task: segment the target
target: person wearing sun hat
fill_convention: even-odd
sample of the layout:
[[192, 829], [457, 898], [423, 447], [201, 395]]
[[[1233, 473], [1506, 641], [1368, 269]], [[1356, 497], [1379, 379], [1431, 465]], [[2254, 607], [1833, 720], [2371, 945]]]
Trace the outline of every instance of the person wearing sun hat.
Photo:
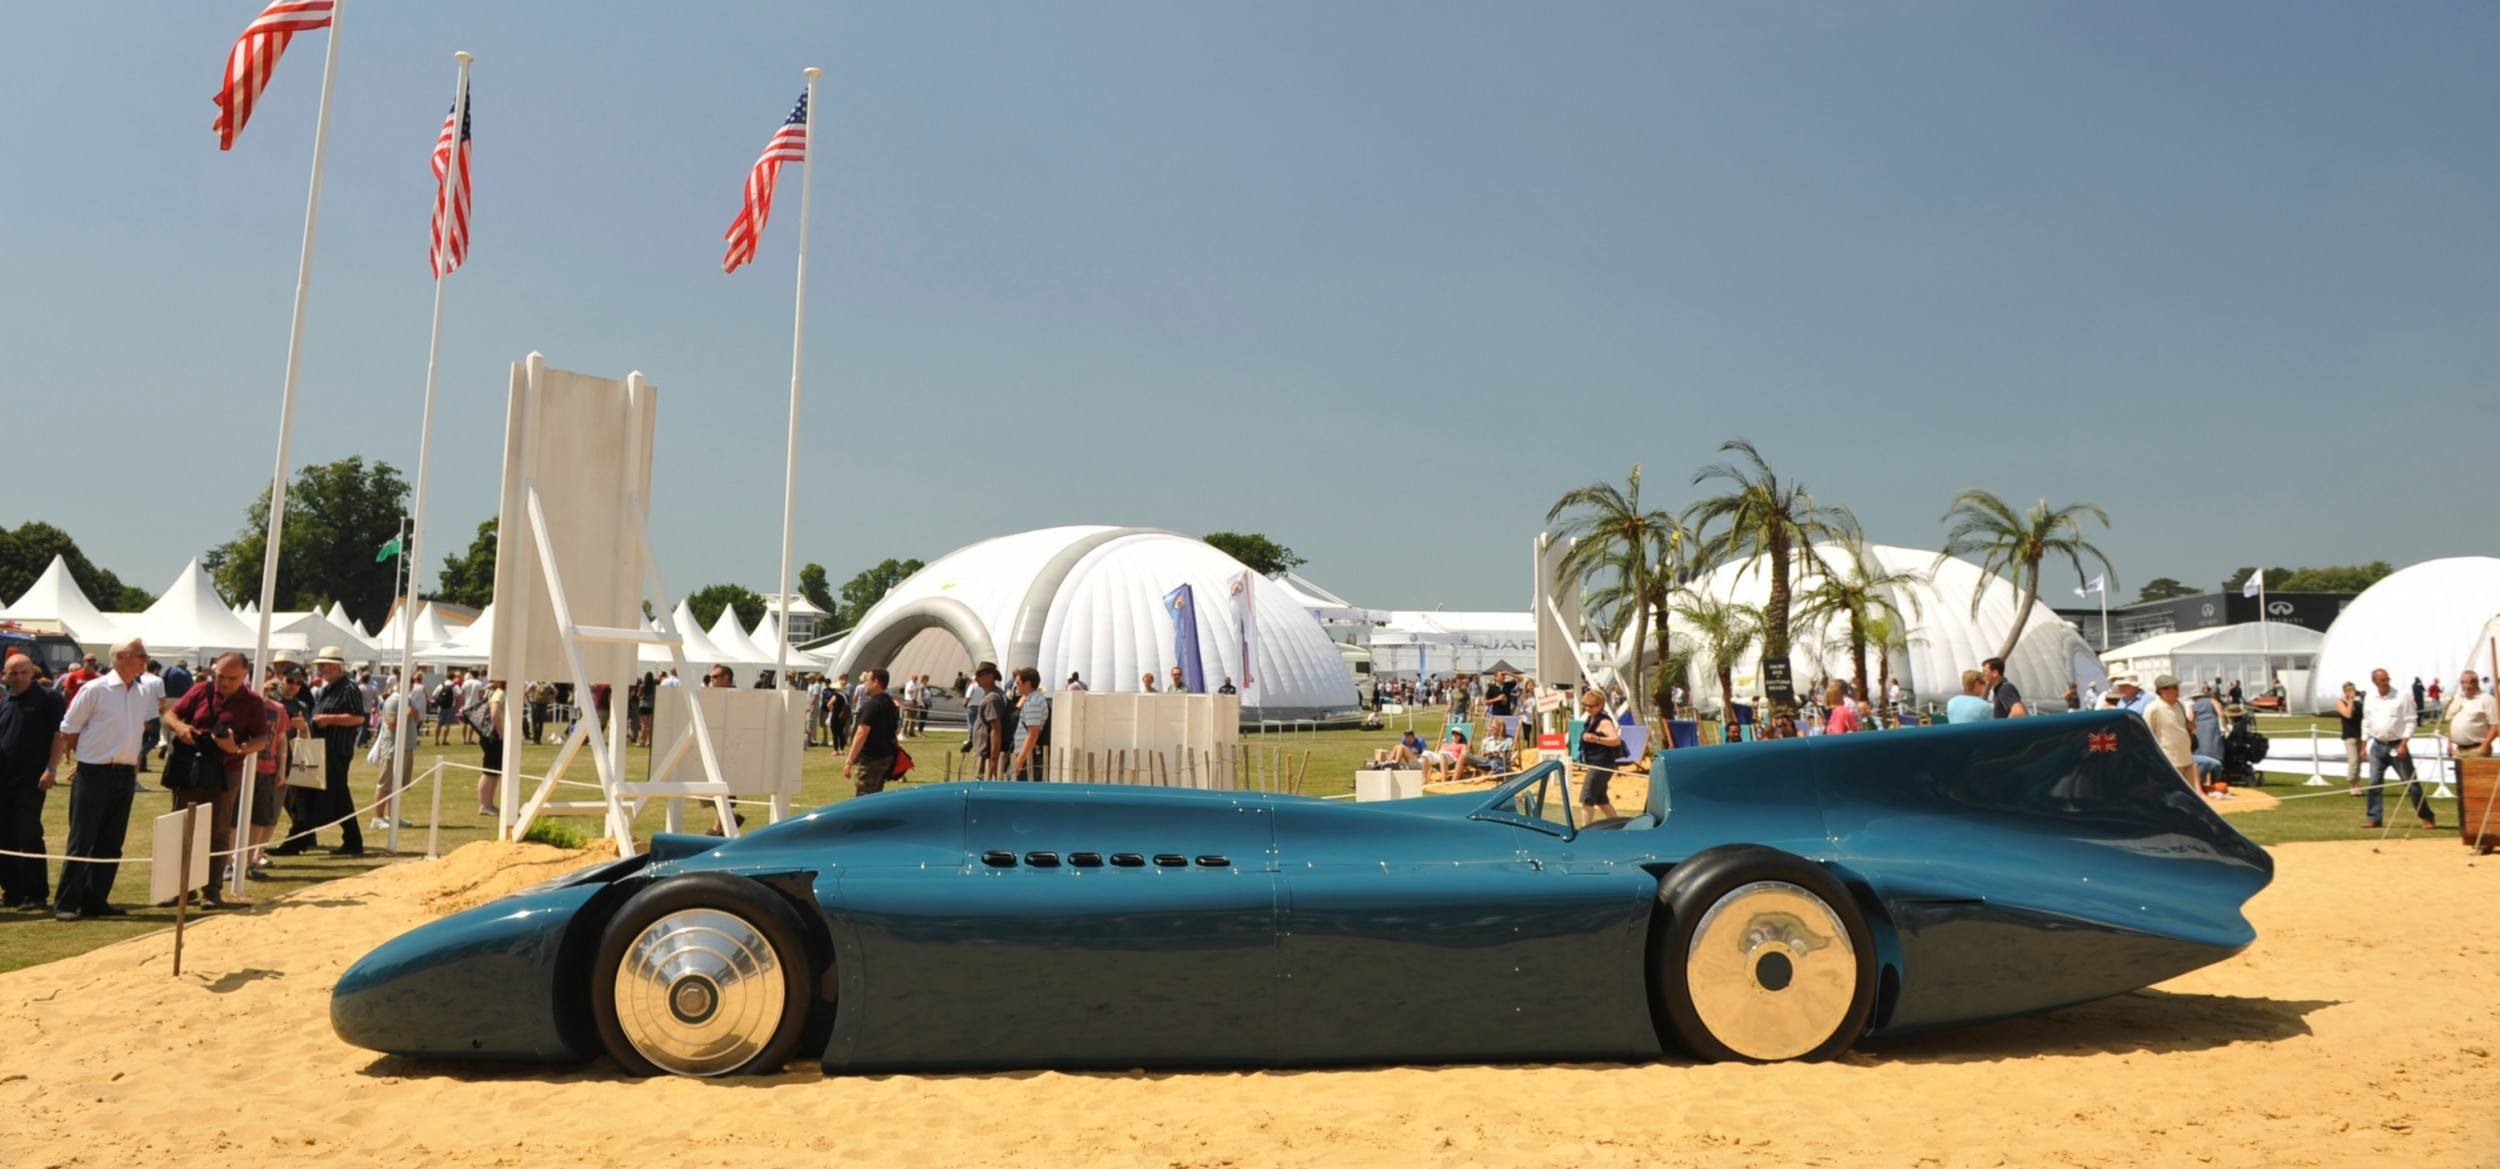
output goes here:
[[2174, 675], [2162, 674], [2153, 681], [2154, 699], [2144, 711], [2146, 720], [2167, 761], [2178, 770], [2192, 791], [2197, 788], [2196, 767], [2193, 756], [2193, 739], [2189, 717], [2179, 701], [2179, 681]]
[[[323, 645], [312, 663], [321, 683], [310, 722], [324, 745], [324, 789], [320, 794], [316, 824], [338, 820], [343, 839], [341, 845], [329, 851], [335, 855], [355, 857], [364, 855], [361, 827], [354, 815], [355, 805], [349, 785], [349, 774], [368, 714], [359, 686], [344, 680], [346, 664], [340, 647]], [[308, 835], [303, 843], [308, 847], [315, 843]]]

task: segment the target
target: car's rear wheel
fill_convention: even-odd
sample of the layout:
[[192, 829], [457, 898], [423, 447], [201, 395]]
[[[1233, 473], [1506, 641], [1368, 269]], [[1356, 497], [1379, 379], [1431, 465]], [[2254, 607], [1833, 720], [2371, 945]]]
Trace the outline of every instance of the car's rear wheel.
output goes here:
[[1875, 955], [1865, 919], [1841, 883], [1821, 867], [1792, 854], [1758, 846], [1733, 846], [1701, 852], [1667, 874], [1659, 893], [1666, 919], [1654, 934], [1651, 972], [1654, 1006], [1662, 1022], [1662, 1036], [1702, 1059], [1764, 1062], [1825, 1058], [1848, 1048], [1867, 1028], [1876, 995]]
[[778, 1071], [800, 1041], [809, 1007], [810, 960], [798, 914], [779, 896], [752, 881], [716, 874], [695, 874], [657, 882], [629, 899], [607, 925], [591, 977], [594, 1012], [604, 1047], [629, 1073], [710, 1076]]

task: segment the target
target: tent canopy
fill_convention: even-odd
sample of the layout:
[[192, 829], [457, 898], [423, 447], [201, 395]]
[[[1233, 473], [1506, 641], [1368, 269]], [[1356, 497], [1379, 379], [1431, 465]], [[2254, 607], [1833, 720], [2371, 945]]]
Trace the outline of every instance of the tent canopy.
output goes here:
[[74, 581], [63, 558], [56, 554], [44, 571], [16, 602], [0, 609], [0, 617], [24, 621], [50, 622], [87, 649], [101, 649], [125, 638], [119, 625], [95, 608]]
[[218, 596], [196, 558], [188, 562], [173, 583], [146, 612], [115, 619], [127, 635], [142, 639], [154, 653], [196, 653], [253, 649], [258, 639], [257, 629], [236, 616]]

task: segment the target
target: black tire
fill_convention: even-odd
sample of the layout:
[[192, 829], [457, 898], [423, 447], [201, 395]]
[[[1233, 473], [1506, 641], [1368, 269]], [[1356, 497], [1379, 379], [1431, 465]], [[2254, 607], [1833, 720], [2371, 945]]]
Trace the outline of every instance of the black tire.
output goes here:
[[[1877, 994], [1877, 966], [1871, 931], [1847, 889], [1823, 867], [1789, 853], [1758, 845], [1731, 845], [1705, 850], [1672, 869], [1659, 884], [1659, 926], [1653, 930], [1649, 974], [1653, 1010], [1662, 1042], [1706, 1061], [1772, 1062], [1825, 1059], [1848, 1049], [1868, 1028]], [[1781, 929], [1784, 940], [1764, 940], [1737, 950], [1715, 936], [1711, 952], [1697, 953], [1693, 941], [1706, 924], [1715, 931], [1739, 928], [1729, 913], [1750, 914], [1758, 929]], [[1833, 954], [1830, 943], [1846, 940], [1848, 954]], [[1723, 904], [1724, 927], [1711, 913]], [[1696, 976], [1710, 983], [1696, 991]]]
[[[786, 1064], [804, 1034], [816, 979], [801, 919], [785, 899], [754, 881], [721, 874], [694, 874], [657, 881], [628, 899], [605, 927], [589, 978], [595, 1024], [605, 1049], [627, 1074], [643, 1076], [663, 1074], [710, 1075], [769, 1074]], [[781, 991], [777, 1008], [769, 1003], [769, 986], [749, 984], [760, 1011], [741, 1032], [740, 1046], [752, 1045], [752, 1054], [721, 1067], [664, 1066], [638, 1046], [629, 1026], [619, 1017], [618, 973], [635, 943], [654, 923], [679, 915], [709, 911], [742, 922], [753, 937], [737, 939], [772, 955]], [[698, 1025], [707, 1024], [711, 1013], [743, 1002], [708, 982], [688, 992], [704, 1006], [702, 1017], [676, 1016], [677, 1023]], [[664, 998], [674, 1002], [674, 988]]]

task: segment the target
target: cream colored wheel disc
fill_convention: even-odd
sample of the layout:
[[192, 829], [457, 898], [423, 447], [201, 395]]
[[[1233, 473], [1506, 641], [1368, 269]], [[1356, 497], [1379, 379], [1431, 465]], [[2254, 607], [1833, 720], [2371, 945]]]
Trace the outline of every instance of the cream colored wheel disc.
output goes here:
[[683, 1075], [714, 1076], [734, 1071], [755, 1057], [772, 1039], [781, 1022], [787, 995], [781, 965], [771, 943], [753, 924], [733, 913], [708, 908], [668, 913], [640, 931], [619, 962], [614, 978], [614, 1003], [619, 1028], [636, 1052], [663, 1070]]
[[1813, 892], [1786, 882], [1766, 881], [1744, 884], [1721, 897], [1705, 912], [1688, 945], [1685, 975], [1687, 992], [1700, 1020], [1714, 1038], [1742, 1057], [1764, 1061], [1794, 1059], [1824, 1045], [1847, 1020], [1859, 991], [1857, 959], [1847, 929], [1831, 906]]

